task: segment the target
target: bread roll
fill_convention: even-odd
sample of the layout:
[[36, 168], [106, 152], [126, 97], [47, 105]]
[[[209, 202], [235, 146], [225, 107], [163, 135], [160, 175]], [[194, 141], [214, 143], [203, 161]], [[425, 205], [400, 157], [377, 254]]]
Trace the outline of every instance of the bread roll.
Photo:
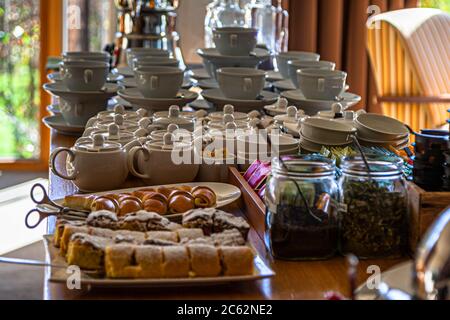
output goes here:
[[195, 208], [195, 206], [194, 199], [190, 193], [182, 191], [175, 191], [171, 196], [169, 199], [169, 212], [172, 214], [179, 214], [184, 213]]

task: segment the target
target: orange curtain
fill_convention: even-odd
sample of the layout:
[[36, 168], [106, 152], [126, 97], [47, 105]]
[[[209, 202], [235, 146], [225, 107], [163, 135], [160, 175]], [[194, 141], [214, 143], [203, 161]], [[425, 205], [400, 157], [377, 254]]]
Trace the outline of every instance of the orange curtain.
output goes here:
[[380, 108], [376, 103], [376, 89], [371, 73], [366, 47], [367, 40], [366, 23], [370, 15], [368, 12], [369, 6], [377, 6], [381, 12], [409, 7], [415, 7], [419, 4], [417, 0], [297, 0], [285, 0], [284, 5], [288, 8], [290, 15], [290, 37], [289, 44], [290, 50], [301, 50], [319, 52], [323, 60], [328, 60], [336, 62], [337, 68], [348, 72], [348, 82], [353, 92], [361, 96], [362, 100], [354, 109], [366, 108], [369, 112], [380, 112]]

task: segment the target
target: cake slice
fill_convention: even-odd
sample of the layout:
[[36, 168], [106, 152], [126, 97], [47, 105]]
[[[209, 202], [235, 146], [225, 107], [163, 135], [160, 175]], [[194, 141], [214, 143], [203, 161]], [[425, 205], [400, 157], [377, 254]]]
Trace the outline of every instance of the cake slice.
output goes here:
[[254, 256], [253, 252], [250, 247], [244, 246], [238, 247], [221, 247], [220, 250], [221, 259], [223, 267], [223, 274], [226, 276], [233, 276], [252, 275], [254, 271]]
[[163, 254], [163, 262], [162, 266], [163, 274], [165, 278], [185, 278], [189, 277], [190, 265], [188, 252], [186, 246], [168, 246], [162, 248]]
[[105, 250], [108, 245], [112, 244], [112, 240], [105, 238], [88, 235], [88, 234], [77, 233], [72, 235], [69, 244], [66, 258], [69, 265], [74, 265], [78, 266], [82, 269], [91, 270], [103, 270], [104, 266], [104, 256]]
[[220, 257], [219, 252], [217, 248], [213, 246], [203, 245], [188, 245], [188, 249], [189, 253], [191, 268], [191, 275], [195, 277], [215, 277], [220, 275], [222, 270]]

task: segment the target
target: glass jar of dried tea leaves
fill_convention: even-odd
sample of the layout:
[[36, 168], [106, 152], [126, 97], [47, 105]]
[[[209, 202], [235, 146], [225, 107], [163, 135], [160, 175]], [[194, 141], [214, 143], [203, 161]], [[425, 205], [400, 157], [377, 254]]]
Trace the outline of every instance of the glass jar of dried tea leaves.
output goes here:
[[320, 156], [312, 156], [284, 157], [272, 159], [272, 173], [267, 183], [265, 196], [267, 210], [266, 217], [266, 223], [265, 242], [271, 253], [275, 258], [289, 260], [313, 260], [326, 259], [334, 256], [337, 250], [338, 238], [337, 232], [338, 222], [339, 191], [335, 177], [335, 165], [333, 161]]
[[341, 166], [343, 174], [339, 182], [344, 211], [340, 216], [340, 250], [342, 254], [352, 253], [361, 258], [398, 257], [405, 254], [408, 237], [408, 214], [406, 182], [398, 165], [392, 162], [370, 160], [366, 163], [360, 158], [345, 158]]

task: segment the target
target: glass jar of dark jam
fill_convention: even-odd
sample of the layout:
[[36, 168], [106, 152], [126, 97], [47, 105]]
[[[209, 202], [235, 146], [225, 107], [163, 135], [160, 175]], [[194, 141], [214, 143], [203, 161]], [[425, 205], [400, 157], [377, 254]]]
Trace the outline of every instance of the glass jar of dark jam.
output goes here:
[[273, 158], [272, 163], [272, 173], [267, 183], [266, 192], [266, 223], [265, 242], [271, 253], [275, 258], [289, 260], [320, 260], [329, 258], [335, 255], [338, 245], [338, 236], [337, 232], [338, 224], [339, 192], [335, 176], [335, 165], [333, 161], [319, 156], [299, 156], [295, 157]]

